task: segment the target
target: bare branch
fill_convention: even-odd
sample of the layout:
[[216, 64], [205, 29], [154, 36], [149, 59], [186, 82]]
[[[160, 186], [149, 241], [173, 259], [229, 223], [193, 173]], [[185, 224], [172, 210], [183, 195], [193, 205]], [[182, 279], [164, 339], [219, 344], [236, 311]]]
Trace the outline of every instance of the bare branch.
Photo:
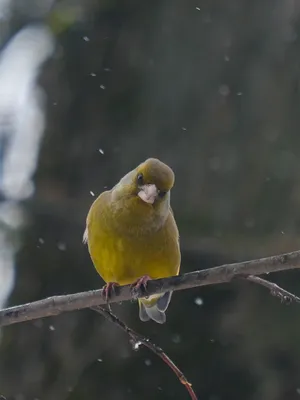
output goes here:
[[91, 309], [99, 313], [111, 322], [115, 324], [128, 334], [131, 339], [132, 344], [134, 349], [138, 349], [139, 345], [143, 345], [150, 349], [153, 353], [162, 359], [172, 370], [180, 381], [180, 383], [184, 385], [192, 400], [198, 400], [194, 391], [193, 391], [191, 383], [189, 383], [183, 373], [174, 363], [167, 355], [162, 349], [153, 343], [147, 338], [140, 334], [130, 328], [110, 311], [106, 309], [99, 306], [91, 307]]
[[300, 298], [297, 296], [291, 293], [274, 283], [261, 278], [256, 276], [251, 275], [246, 277], [247, 280], [265, 287], [269, 289], [271, 294], [276, 297], [280, 298], [281, 302], [284, 303], [289, 304], [294, 301], [295, 302], [300, 303]]
[[[300, 251], [288, 253], [239, 263], [227, 264], [209, 269], [202, 270], [168, 278], [149, 281], [147, 284], [147, 295], [162, 293], [169, 290], [181, 290], [196, 287], [223, 283], [231, 281], [233, 278], [251, 275], [259, 275], [279, 271], [300, 268]], [[38, 301], [22, 305], [0, 310], [0, 326], [4, 326], [39, 318], [53, 316], [65, 312], [91, 307], [98, 305], [105, 304], [105, 300], [102, 295], [102, 289], [61, 296], [55, 296]], [[139, 293], [133, 296], [129, 285], [117, 287], [109, 302], [119, 302], [145, 296], [145, 293]]]

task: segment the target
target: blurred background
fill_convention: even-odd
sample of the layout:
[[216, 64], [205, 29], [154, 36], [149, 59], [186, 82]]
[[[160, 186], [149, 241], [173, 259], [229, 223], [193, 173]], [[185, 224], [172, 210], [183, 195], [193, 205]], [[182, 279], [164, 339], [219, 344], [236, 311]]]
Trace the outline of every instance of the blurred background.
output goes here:
[[[174, 169], [177, 181], [172, 194], [172, 203], [181, 234], [182, 272], [211, 267], [226, 262], [239, 261], [300, 249], [300, 3], [294, 0], [189, 0], [140, 1], [136, 0], [0, 0], [0, 307], [28, 302], [54, 295], [99, 288], [103, 283], [97, 274], [81, 241], [88, 209], [95, 197], [112, 186], [127, 172], [149, 156], [160, 158]], [[173, 297], [165, 325], [139, 322], [136, 304], [113, 305], [113, 311], [131, 327], [146, 335], [167, 352], [193, 384], [200, 400], [300, 400], [300, 308], [296, 305], [284, 306], [266, 290], [249, 283], [234, 283], [177, 292]], [[0, 339], [0, 393], [8, 400], [69, 400], [188, 399], [188, 394], [165, 364], [144, 348], [134, 352], [126, 334], [89, 309], [2, 328]], [[299, 271], [270, 274], [269, 279], [296, 293], [300, 293]]]

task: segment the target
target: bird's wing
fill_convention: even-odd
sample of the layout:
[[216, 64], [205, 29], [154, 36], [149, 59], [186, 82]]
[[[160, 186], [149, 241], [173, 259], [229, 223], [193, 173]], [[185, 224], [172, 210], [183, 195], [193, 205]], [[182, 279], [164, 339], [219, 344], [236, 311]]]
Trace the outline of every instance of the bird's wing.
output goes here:
[[102, 193], [101, 193], [97, 199], [94, 202], [91, 207], [87, 216], [86, 223], [86, 228], [83, 235], [83, 239], [82, 240], [84, 244], [88, 244], [88, 230], [92, 219], [97, 218], [97, 215], [102, 212], [102, 207], [99, 207], [101, 201], [101, 205], [104, 201], [105, 204], [110, 199], [111, 191], [106, 191]]
[[85, 244], [87, 244], [88, 240], [88, 231], [87, 226], [84, 232], [82, 242]]

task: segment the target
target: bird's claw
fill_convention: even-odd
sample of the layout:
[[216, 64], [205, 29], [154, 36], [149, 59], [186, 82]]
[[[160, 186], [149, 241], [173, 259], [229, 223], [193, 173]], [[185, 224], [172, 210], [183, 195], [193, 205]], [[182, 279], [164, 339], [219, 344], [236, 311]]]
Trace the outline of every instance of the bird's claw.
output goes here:
[[133, 283], [131, 285], [131, 292], [133, 296], [134, 297], [138, 297], [140, 293], [141, 294], [146, 294], [147, 292], [147, 282], [152, 279], [149, 275], [145, 275], [143, 276]]
[[108, 303], [112, 295], [115, 294], [116, 290], [116, 287], [120, 286], [119, 285], [119, 284], [115, 282], [107, 282], [109, 283], [105, 284], [102, 290], [102, 295], [106, 302], [107, 303]]

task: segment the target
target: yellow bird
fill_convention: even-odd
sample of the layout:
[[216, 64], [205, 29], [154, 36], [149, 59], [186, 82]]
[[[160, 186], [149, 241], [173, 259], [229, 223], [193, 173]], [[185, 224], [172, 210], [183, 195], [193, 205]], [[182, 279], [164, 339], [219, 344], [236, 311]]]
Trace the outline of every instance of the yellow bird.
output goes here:
[[[171, 168], [158, 159], [150, 158], [128, 173], [111, 190], [103, 192], [93, 203], [88, 214], [83, 240], [88, 243], [89, 253], [97, 271], [106, 283], [104, 290], [107, 297], [114, 285], [122, 285], [129, 284], [146, 289], [147, 280], [167, 277], [178, 274], [181, 260], [178, 229], [170, 205], [170, 192], [174, 183], [174, 174]], [[147, 321], [151, 319], [158, 323], [164, 323], [166, 319], [165, 313], [170, 301], [172, 292], [167, 292], [163, 294], [150, 296], [139, 299], [139, 316], [142, 321]]]

